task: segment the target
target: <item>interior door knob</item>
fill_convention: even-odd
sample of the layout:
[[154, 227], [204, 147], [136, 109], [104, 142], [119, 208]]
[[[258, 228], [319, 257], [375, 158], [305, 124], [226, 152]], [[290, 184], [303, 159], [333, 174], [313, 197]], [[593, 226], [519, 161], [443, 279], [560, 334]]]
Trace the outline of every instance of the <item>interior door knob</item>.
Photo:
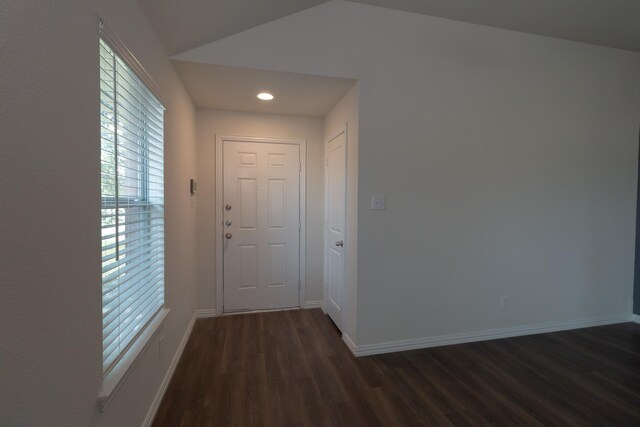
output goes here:
[[233, 208], [232, 207], [230, 204], [226, 204], [225, 207], [226, 210], [229, 211]]
[[226, 239], [230, 239], [232, 238], [232, 234], [230, 233], [226, 233], [225, 236]]
[[226, 220], [225, 222], [225, 226], [230, 227], [232, 225], [232, 221], [230, 220]]
[[339, 247], [343, 247], [344, 244], [342, 240], [338, 241], [336, 241], [335, 245]]

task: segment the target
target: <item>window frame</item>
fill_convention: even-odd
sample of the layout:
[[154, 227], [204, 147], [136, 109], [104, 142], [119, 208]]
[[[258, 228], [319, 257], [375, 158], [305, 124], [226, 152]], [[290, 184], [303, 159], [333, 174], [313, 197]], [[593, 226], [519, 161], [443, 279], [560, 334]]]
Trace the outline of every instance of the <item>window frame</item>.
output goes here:
[[[164, 302], [160, 307], [130, 340], [112, 364], [105, 370], [103, 324], [104, 320], [102, 313], [104, 306], [101, 299], [101, 323], [100, 332], [102, 348], [101, 355], [101, 363], [103, 375], [102, 387], [98, 396], [98, 400], [101, 410], [105, 410], [112, 397], [129, 374], [133, 366], [159, 331], [170, 310], [166, 305], [166, 299], [165, 284], [162, 288]], [[146, 87], [161, 105], [163, 111], [166, 110], [162, 95], [159, 90], [158, 86], [141, 64], [126, 46], [105, 27], [104, 22], [101, 18], [98, 22], [98, 37], [96, 45], [98, 49], [98, 60], [100, 56], [101, 43], [104, 42], [112, 51], [133, 73]], [[151, 193], [149, 160], [139, 162], [139, 171], [141, 184], [137, 196], [113, 196], [111, 201], [114, 209], [130, 207], [141, 208], [148, 207], [148, 215], [145, 220], [149, 225], [153, 220], [152, 214], [156, 205], [152, 201]], [[103, 197], [102, 183], [100, 189], [100, 210], [105, 209], [105, 200], [109, 203], [109, 196]], [[151, 232], [143, 236], [137, 237], [134, 241], [154, 238]], [[151, 150], [149, 140], [143, 139], [144, 145], [143, 150]], [[164, 264], [165, 248], [163, 244], [162, 258]], [[137, 213], [143, 222], [143, 212]], [[101, 275], [101, 294], [102, 296], [103, 282]], [[118, 213], [116, 212], [116, 224], [118, 224]], [[100, 145], [103, 137], [99, 135]], [[164, 147], [164, 135], [161, 142]], [[164, 183], [161, 191], [164, 195]], [[100, 252], [102, 255], [102, 237]], [[161, 123], [164, 127], [164, 118]], [[124, 203], [115, 203], [120, 200]], [[116, 87], [114, 81], [114, 92]], [[102, 96], [99, 90], [98, 95]], [[116, 248], [118, 243], [116, 239]]]

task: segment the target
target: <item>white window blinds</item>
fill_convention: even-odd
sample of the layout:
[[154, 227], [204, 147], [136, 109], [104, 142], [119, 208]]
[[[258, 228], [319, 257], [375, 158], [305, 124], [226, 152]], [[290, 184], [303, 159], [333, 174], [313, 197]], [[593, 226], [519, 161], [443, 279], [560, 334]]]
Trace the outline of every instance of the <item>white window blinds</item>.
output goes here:
[[139, 78], [105, 41], [100, 39], [101, 191], [103, 352], [103, 373], [109, 373], [164, 304], [164, 203], [163, 106]]

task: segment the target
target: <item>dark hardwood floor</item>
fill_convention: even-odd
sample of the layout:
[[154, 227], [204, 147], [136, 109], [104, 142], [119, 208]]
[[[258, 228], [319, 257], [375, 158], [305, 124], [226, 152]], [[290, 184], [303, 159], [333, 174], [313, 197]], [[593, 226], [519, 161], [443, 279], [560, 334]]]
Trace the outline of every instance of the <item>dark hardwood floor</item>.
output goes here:
[[154, 426], [435, 426], [640, 426], [640, 324], [624, 324], [458, 345], [367, 357], [355, 358], [344, 345], [336, 328], [320, 310], [301, 310], [213, 318], [198, 321], [155, 418]]

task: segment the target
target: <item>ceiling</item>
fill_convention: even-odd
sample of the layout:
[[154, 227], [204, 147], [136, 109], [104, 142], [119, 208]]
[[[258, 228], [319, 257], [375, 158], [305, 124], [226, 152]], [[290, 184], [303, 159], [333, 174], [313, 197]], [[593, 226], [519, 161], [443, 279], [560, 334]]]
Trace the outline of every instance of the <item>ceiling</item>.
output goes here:
[[[640, 0], [632, 0], [349, 0], [355, 2], [429, 15], [501, 28], [635, 51], [640, 51]], [[186, 51], [248, 29], [326, 2], [326, 0], [139, 0], [160, 38], [171, 55]]]
[[[202, 108], [315, 117], [324, 117], [354, 84], [354, 80], [341, 78], [317, 76], [283, 72], [268, 71], [181, 61], [173, 61], [175, 67], [196, 107]], [[276, 96], [274, 100], [268, 102], [257, 100], [256, 95], [264, 90]]]
[[156, 32], [170, 55], [176, 54], [274, 20], [325, 2], [327, 0], [139, 0], [140, 4], [151, 22]]
[[[535, 34], [640, 52], [640, 0], [348, 0], [348, 1]], [[354, 83], [354, 80], [249, 69], [174, 60], [175, 67], [197, 107], [227, 110], [322, 117], [329, 111]], [[328, 0], [138, 0], [170, 55], [175, 55], [326, 2]], [[272, 91], [277, 99], [268, 103], [260, 102], [254, 95], [263, 90]]]
[[356, 2], [396, 9], [489, 26], [529, 33], [629, 50], [640, 51], [640, 0], [635, 0], [350, 0]]

